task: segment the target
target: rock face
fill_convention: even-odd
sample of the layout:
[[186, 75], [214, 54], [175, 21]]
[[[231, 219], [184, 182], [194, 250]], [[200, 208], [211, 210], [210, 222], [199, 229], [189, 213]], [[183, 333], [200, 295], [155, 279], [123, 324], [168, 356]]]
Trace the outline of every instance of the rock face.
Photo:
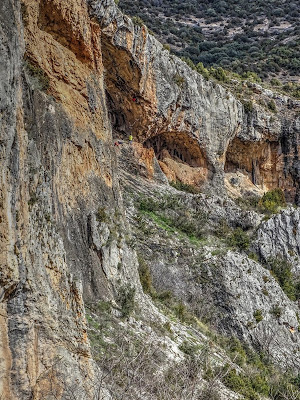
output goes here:
[[[292, 211], [275, 216], [268, 221], [260, 223], [260, 218], [256, 213], [249, 211], [242, 212], [232, 201], [215, 196], [195, 195], [180, 193], [171, 188], [167, 191], [154, 183], [146, 182], [142, 184], [139, 177], [134, 180], [125, 175], [128, 193], [132, 193], [132, 186], [136, 187], [135, 196], [129, 194], [127, 208], [131, 210], [130, 215], [131, 224], [135, 228], [136, 246], [138, 253], [144, 257], [151, 269], [154, 284], [159, 292], [169, 291], [189, 305], [200, 319], [208, 321], [220, 331], [228, 335], [237, 336], [243, 342], [263, 352], [284, 368], [288, 366], [294, 369], [300, 368], [298, 353], [300, 337], [298, 332], [290, 333], [290, 327], [299, 327], [299, 306], [288, 298], [268, 269], [258, 262], [248, 257], [245, 252], [234, 251], [222, 240], [225, 235], [224, 226], [241, 226], [245, 231], [258, 229], [256, 245], [268, 250], [272, 256], [276, 255], [275, 249], [278, 242], [276, 252], [280, 251], [282, 241], [287, 246], [288, 240], [286, 236], [289, 224], [279, 227], [278, 222], [292, 217], [286, 216]], [[203, 236], [197, 241], [189, 239], [188, 235], [184, 235], [184, 221], [190, 221], [190, 214], [194, 214], [194, 220], [203, 230]], [[141, 217], [138, 210], [139, 199], [152, 198], [157, 205], [155, 218], [149, 213]], [[168, 222], [165, 229], [161, 222], [157, 224], [156, 220]], [[177, 232], [170, 234], [173, 225]], [[216, 236], [216, 230], [222, 232]], [[171, 203], [164, 210], [164, 205]]]
[[[113, 0], [99, 1], [90, 1], [93, 13], [99, 22], [102, 29], [103, 60], [107, 73], [107, 89], [114, 128], [125, 135], [132, 133], [137, 140], [154, 149], [159, 160], [164, 161], [167, 153], [194, 167], [200, 167], [206, 170], [204, 174], [209, 176], [211, 180], [219, 180], [225, 159], [224, 155], [228, 144], [240, 129], [242, 118], [242, 106], [231, 94], [222, 87], [206, 80], [200, 75], [190, 69], [184, 62], [170, 54], [154, 37], [150, 35], [145, 27], [140, 28], [134, 25], [132, 21], [118, 10]], [[200, 172], [200, 178], [204, 173]]]
[[[113, 0], [102, 1], [90, 0], [92, 12], [99, 22], [102, 30], [103, 61], [107, 73], [106, 77], [109, 106], [113, 124], [119, 135], [128, 135], [132, 133], [137, 140], [154, 149], [156, 155], [169, 180], [175, 178], [179, 181], [201, 185], [205, 182], [222, 186], [224, 169], [228, 172], [242, 172], [263, 190], [279, 187], [286, 191], [288, 200], [298, 202], [299, 180], [299, 102], [272, 93], [255, 84], [249, 84], [250, 97], [247, 102], [251, 107], [246, 108], [221, 86], [206, 80], [180, 60], [169, 53], [147, 30], [145, 26], [135, 26], [132, 21], [118, 10]], [[184, 164], [196, 169], [182, 174], [178, 172]]]
[[252, 181], [257, 186], [264, 187], [265, 189], [282, 188], [286, 194], [287, 200], [298, 203], [299, 191], [299, 130], [300, 126], [299, 115], [300, 102], [279, 95], [263, 89], [257, 85], [249, 85], [252, 92], [250, 99], [250, 103], [253, 109], [245, 113], [241, 131], [237, 135], [232, 141], [229, 146], [226, 155], [225, 172], [240, 170], [244, 172]]
[[295, 272], [300, 273], [300, 247], [299, 249], [300, 238], [299, 227], [300, 217], [298, 208], [289, 207], [289, 208], [272, 217], [261, 225], [257, 232], [257, 239], [254, 244], [254, 247], [264, 261], [274, 257], [279, 256], [289, 261], [293, 265]]
[[[270, 354], [281, 365], [299, 367], [293, 351], [300, 338], [292, 340], [283, 323], [296, 324], [296, 306], [287, 299], [274, 279], [270, 277], [270, 298], [266, 301], [261, 293], [264, 270], [260, 264], [250, 260], [246, 255], [229, 252], [217, 258], [209, 248], [183, 247], [175, 230], [173, 242], [166, 245], [169, 256], [166, 260], [157, 249], [160, 244], [158, 236], [145, 246], [132, 240], [126, 213], [131, 223], [137, 208], [131, 198], [124, 209], [119, 179], [120, 172], [123, 187], [130, 186], [135, 195], [154, 195], [149, 189], [173, 194], [177, 191], [169, 186], [168, 180], [176, 180], [208, 188], [224, 195], [224, 171], [233, 174], [238, 170], [262, 187], [281, 186], [297, 200], [299, 120], [294, 118], [296, 104], [288, 101], [282, 107], [293, 111], [272, 119], [259, 108], [249, 116], [235, 97], [220, 85], [206, 81], [183, 62], [170, 54], [142, 27], [136, 27], [128, 17], [122, 15], [113, 1], [89, 1], [91, 10], [85, 0], [2, 0], [0, 7], [0, 170], [0, 396], [8, 400], [71, 399], [96, 399], [97, 368], [92, 358], [84, 305], [108, 302], [119, 319], [132, 294], [138, 304], [140, 321], [131, 320], [119, 323], [125, 333], [154, 332], [154, 328], [169, 332], [166, 360], [160, 362], [162, 372], [171, 361], [185, 358], [179, 347], [186, 338], [202, 344], [208, 339], [198, 333], [196, 339], [178, 323], [174, 324], [154, 306], [149, 296], [144, 295], [139, 281], [137, 256], [134, 245], [145, 251], [158, 288], [171, 290], [188, 305], [188, 295], [205, 295], [219, 314], [215, 321], [221, 331], [234, 333], [247, 342], [263, 344], [264, 328], [278, 329], [278, 342], [271, 347]], [[186, 195], [180, 200], [191, 214], [204, 218], [203, 207], [213, 231], [223, 220], [231, 226], [254, 231], [263, 217], [253, 212], [244, 212], [227, 197], [198, 195]], [[294, 231], [287, 218], [297, 221], [296, 210], [262, 224], [258, 232], [262, 239], [260, 253], [274, 246], [274, 241], [268, 242], [269, 232], [276, 226], [281, 252], [285, 257], [290, 245], [296, 252], [297, 241], [286, 244]], [[206, 272], [211, 280], [207, 286], [192, 281], [202, 251], [208, 256]], [[113, 137], [120, 137], [133, 133], [136, 144], [113, 147]], [[269, 309], [279, 302], [284, 305], [282, 320], [274, 320]], [[257, 308], [261, 309], [266, 319], [253, 327], [247, 326]], [[224, 398], [239, 398], [237, 394], [219, 388]], [[105, 388], [101, 388], [103, 399], [112, 399]], [[239, 279], [249, 288], [243, 294]], [[285, 238], [279, 231], [282, 226], [288, 231]], [[278, 168], [273, 163], [277, 156], [281, 156]], [[203, 385], [202, 371], [198, 381]], [[169, 215], [175, 217], [171, 206]]]
[[[116, 213], [122, 210], [109, 122], [106, 108], [98, 26], [90, 21], [86, 4], [82, 1], [67, 3], [60, 1], [26, 1], [22, 3], [6, 0], [1, 5], [1, 79], [0, 88], [1, 110], [1, 201], [0, 205], [1, 249], [0, 288], [1, 304], [1, 376], [0, 391], [5, 399], [35, 399], [73, 395], [77, 398], [93, 397], [93, 364], [90, 353], [83, 300], [94, 299], [99, 295], [113, 298], [112, 289], [117, 279], [136, 281], [135, 269], [126, 270], [127, 262], [134, 266], [135, 259], [124, 242], [125, 223]], [[120, 228], [113, 237], [111, 231], [116, 219]], [[21, 13], [24, 25], [24, 45]]]

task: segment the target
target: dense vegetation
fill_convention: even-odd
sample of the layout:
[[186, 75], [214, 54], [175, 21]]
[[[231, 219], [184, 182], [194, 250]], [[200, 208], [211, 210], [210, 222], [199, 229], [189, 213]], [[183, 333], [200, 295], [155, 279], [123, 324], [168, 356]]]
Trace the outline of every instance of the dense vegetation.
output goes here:
[[262, 78], [277, 76], [288, 81], [291, 77], [300, 75], [300, 26], [299, 22], [300, 12], [299, 6], [296, 0], [290, 2], [277, 0], [268, 1], [256, 0], [252, 2], [244, 0], [213, 0], [209, 2], [202, 0], [188, 0], [184, 2], [177, 0], [121, 0], [119, 5], [125, 13], [143, 19], [146, 24], [160, 40], [170, 46], [173, 52], [182, 57], [188, 57], [196, 64], [201, 62], [206, 66], [220, 66], [241, 74], [251, 71], [255, 72]]

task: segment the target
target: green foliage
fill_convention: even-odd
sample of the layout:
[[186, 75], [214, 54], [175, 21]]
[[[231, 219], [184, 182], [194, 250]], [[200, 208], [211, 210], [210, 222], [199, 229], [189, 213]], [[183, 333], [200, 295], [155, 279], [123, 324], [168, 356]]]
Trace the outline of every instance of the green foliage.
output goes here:
[[161, 303], [169, 309], [182, 323], [190, 325], [196, 325], [196, 319], [194, 315], [181, 300], [176, 299], [176, 297], [169, 291], [163, 291], [159, 293], [153, 292], [152, 293], [152, 298]]
[[276, 78], [272, 78], [270, 81], [270, 84], [273, 86], [281, 86], [281, 82], [277, 79]]
[[265, 287], [264, 289], [263, 287], [262, 292], [265, 296], [269, 296], [269, 293], [267, 289]]
[[283, 91], [289, 95], [298, 99], [300, 99], [300, 84], [295, 82], [289, 82], [283, 86], [282, 89]]
[[[169, 233], [174, 232], [187, 236], [192, 241], [196, 241], [203, 238], [204, 229], [207, 219], [207, 214], [201, 210], [195, 212], [187, 210], [179, 202], [177, 196], [166, 196], [160, 199], [148, 198], [142, 197], [139, 202], [139, 208], [141, 212], [149, 217], [160, 227]], [[139, 223], [139, 229], [144, 231], [145, 221], [141, 221], [138, 217]], [[150, 231], [148, 227], [146, 231]]]
[[253, 316], [258, 324], [260, 322], [262, 321], [264, 317], [263, 318], [262, 310], [258, 309], [253, 313]]
[[228, 78], [226, 71], [221, 67], [213, 68], [212, 66], [209, 71], [210, 72], [210, 76], [214, 77], [216, 79], [221, 82], [228, 82], [229, 79]]
[[48, 76], [44, 70], [39, 66], [30, 62], [29, 60], [25, 60], [24, 64], [25, 68], [30, 75], [38, 82], [38, 89], [45, 91], [49, 89], [50, 84], [50, 80]]
[[274, 189], [264, 194], [258, 203], [258, 207], [259, 207], [261, 211], [270, 214], [275, 213], [278, 211], [279, 207], [285, 207], [286, 203], [284, 193], [281, 189], [277, 188], [279, 189]]
[[268, 106], [269, 110], [275, 113], [277, 113], [277, 108], [275, 103], [274, 100], [272, 100], [268, 102]]
[[179, 349], [187, 355], [192, 357], [196, 355], [196, 354], [199, 350], [199, 345], [195, 345], [191, 343], [188, 341], [184, 341], [179, 347]]
[[[228, 373], [223, 379], [223, 383], [229, 388], [234, 391], [243, 395], [246, 399], [253, 400], [259, 400], [259, 396], [256, 392], [252, 385], [250, 378], [242, 374], [238, 374], [235, 369], [231, 369]], [[230, 366], [226, 365], [226, 369]]]
[[139, 204], [139, 208], [141, 211], [145, 211], [152, 212], [156, 211], [160, 209], [160, 202], [155, 200], [151, 197], [146, 197], [148, 198], [143, 197], [142, 199], [141, 197]]
[[282, 313], [282, 307], [281, 307], [277, 304], [278, 305], [274, 305], [270, 311], [271, 314], [274, 315], [275, 318], [278, 319], [281, 317]]
[[170, 52], [171, 49], [169, 44], [163, 44], [163, 48], [168, 51]]
[[170, 181], [169, 184], [178, 190], [183, 191], [188, 193], [197, 194], [201, 191], [200, 190], [194, 186], [189, 184], [184, 183], [179, 181], [173, 182], [175, 181]]
[[281, 188], [277, 188], [272, 190], [265, 193], [261, 198], [254, 196], [250, 196], [243, 198], [237, 199], [237, 203], [241, 208], [246, 209], [252, 209], [265, 214], [268, 215], [278, 212], [279, 208], [287, 206], [286, 204], [284, 193]]
[[105, 209], [105, 207], [99, 207], [96, 213], [96, 217], [97, 221], [101, 223], [104, 222], [102, 223], [107, 223], [109, 219]]
[[150, 269], [148, 265], [144, 259], [140, 255], [138, 256], [139, 270], [138, 269], [140, 280], [144, 293], [152, 295], [153, 293], [154, 295], [154, 289], [152, 283], [152, 279]]
[[210, 75], [209, 70], [206, 68], [204, 66], [202, 62], [198, 62], [200, 63], [197, 63], [196, 67], [196, 71], [200, 74], [207, 80], [209, 79]]
[[[251, 2], [244, 0], [240, 0], [237, 6], [236, 0], [222, 1], [188, 0], [184, 2], [177, 0], [166, 0], [162, 2], [157, 2], [146, 0], [135, 1], [129, 0], [122, 0], [121, 7], [127, 13], [142, 17], [160, 39], [164, 42], [168, 42], [177, 56], [191, 59], [195, 66], [200, 62], [208, 67], [230, 69], [245, 79], [254, 82], [259, 82], [260, 78], [266, 79], [281, 75], [283, 70], [287, 79], [293, 75], [299, 75], [300, 65], [300, 50], [299, 29], [297, 23], [299, 19], [298, 5], [295, 0], [283, 3], [278, 0], [270, 2]], [[270, 22], [272, 33], [267, 29], [259, 29], [260, 24], [265, 24], [266, 17]], [[284, 30], [275, 28], [279, 22], [290, 24], [291, 28]], [[189, 23], [193, 19], [204, 19], [200, 26], [196, 23]], [[294, 91], [296, 95], [298, 83], [296, 81]], [[212, 29], [214, 23], [216, 28]]]
[[243, 78], [250, 82], [256, 83], [260, 83], [261, 81], [261, 80], [257, 73], [251, 71], [247, 71], [245, 72], [241, 75], [242, 77]]
[[294, 300], [299, 299], [299, 293], [297, 289], [299, 284], [299, 280], [294, 277], [292, 273], [292, 267], [290, 263], [286, 260], [282, 258], [276, 257], [278, 258], [272, 258], [268, 260], [267, 264], [270, 269], [272, 274], [276, 279], [283, 290], [290, 299], [294, 301]]
[[194, 70], [196, 69], [195, 65], [192, 60], [188, 57], [181, 57], [182, 61], [184, 61], [188, 66]]
[[253, 103], [251, 100], [247, 101], [246, 100], [242, 102], [244, 106], [244, 109], [246, 113], [250, 113], [252, 112], [254, 108]]
[[134, 309], [135, 301], [134, 303], [135, 295], [135, 288], [129, 285], [125, 285], [127, 286], [121, 286], [118, 293], [118, 301], [120, 305], [121, 309], [122, 317], [126, 318], [130, 316]]
[[144, 22], [139, 16], [134, 16], [130, 18], [133, 20], [131, 21], [135, 24], [134, 25], [141, 27], [146, 24]]
[[247, 250], [249, 247], [250, 243], [250, 239], [248, 235], [239, 227], [240, 228], [235, 229], [232, 233], [227, 239], [227, 242], [229, 246], [236, 247], [241, 250]]
[[174, 76], [174, 81], [177, 85], [178, 86], [181, 88], [183, 87], [185, 82], [185, 78], [177, 73]]

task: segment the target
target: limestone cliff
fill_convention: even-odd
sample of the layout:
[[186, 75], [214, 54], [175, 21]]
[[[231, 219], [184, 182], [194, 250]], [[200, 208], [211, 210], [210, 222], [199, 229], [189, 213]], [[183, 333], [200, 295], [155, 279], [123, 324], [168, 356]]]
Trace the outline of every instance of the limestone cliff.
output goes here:
[[[93, 380], [93, 366], [87, 334], [83, 299], [93, 299], [100, 295], [111, 298], [114, 281], [118, 278], [135, 280], [132, 271], [117, 270], [118, 263], [135, 262], [126, 249], [121, 227], [125, 222], [118, 216], [122, 209], [116, 173], [116, 162], [114, 154], [103, 86], [103, 68], [101, 59], [99, 26], [89, 19], [87, 5], [82, 1], [68, 3], [61, 1], [5, 1], [1, 3], [1, 205], [1, 361], [1, 392], [5, 399], [36, 399], [73, 394], [77, 398], [93, 397], [93, 387], [87, 382]], [[95, 239], [94, 229], [101, 224], [94, 215], [104, 208], [106, 217], [101, 226], [105, 233], [102, 238], [102, 249]], [[115, 222], [121, 226], [115, 238], [105, 245], [111, 234], [110, 226]]]
[[[135, 137], [146, 146], [153, 148], [163, 170], [171, 181], [173, 177], [188, 183], [200, 185], [207, 181], [222, 187], [223, 172], [234, 172], [241, 171], [249, 180], [249, 190], [258, 186], [264, 190], [280, 186], [285, 190], [289, 199], [298, 201], [299, 165], [298, 161], [299, 143], [299, 102], [290, 99], [286, 96], [277, 95], [257, 85], [249, 83], [246, 105], [252, 106], [245, 107], [227, 90], [214, 82], [207, 81], [178, 58], [171, 55], [147, 30], [145, 26], [140, 27], [133, 24], [130, 18], [122, 14], [111, 0], [101, 2], [90, 0], [93, 12], [102, 27], [102, 42], [110, 111], [114, 128], [120, 133], [128, 135], [131, 131]], [[180, 172], [183, 162], [187, 171], [184, 178]]]
[[[298, 368], [299, 332], [292, 336], [284, 324], [297, 325], [298, 306], [288, 299], [274, 278], [246, 254], [226, 248], [212, 234], [223, 223], [252, 232], [258, 227], [258, 244], [252, 246], [262, 258], [274, 248], [273, 226], [280, 227], [285, 219], [282, 214], [261, 225], [262, 214], [243, 210], [226, 196], [226, 188], [239, 194], [243, 191], [236, 183], [237, 176], [246, 181], [244, 191], [260, 193], [267, 188], [282, 187], [289, 198], [298, 202], [299, 176], [299, 120], [296, 102], [267, 93], [253, 93], [254, 109], [250, 111], [225, 88], [205, 79], [167, 51], [144, 27], [136, 27], [129, 18], [122, 15], [112, 0], [87, 1], [83, 0], [2, 0], [0, 7], [0, 181], [0, 396], [6, 400], [27, 399], [136, 399], [206, 399], [214, 393], [222, 399], [237, 399], [242, 397], [224, 385], [225, 377], [233, 367], [242, 373], [242, 368], [212, 338], [214, 334], [198, 321], [194, 327], [181, 318], [186, 306], [204, 319], [206, 312], [214, 314], [211, 322], [220, 332], [237, 336], [254, 349], [261, 350], [267, 343], [270, 358], [282, 367]], [[165, 238], [170, 218], [203, 220], [214, 245], [194, 246], [174, 228], [170, 240]], [[139, 204], [144, 196], [163, 202], [167, 214], [160, 220], [152, 214], [140, 215]], [[142, 258], [149, 262], [157, 297], [143, 292], [138, 273]], [[168, 184], [169, 180], [190, 183], [211, 194], [192, 195], [180, 194]], [[294, 231], [289, 223], [288, 235], [280, 241], [280, 252], [285, 258], [290, 247], [298, 254], [298, 241], [286, 244]], [[168, 307], [157, 302], [161, 292], [168, 290], [182, 303], [173, 303], [173, 315]], [[278, 111], [277, 116], [259, 105], [257, 96], [267, 99], [274, 97]], [[135, 144], [115, 147], [114, 140], [128, 137], [129, 133], [133, 133]], [[279, 318], [271, 314], [278, 301], [285, 305]], [[260, 324], [252, 317], [259, 309], [266, 318]], [[267, 342], [275, 329], [279, 333], [275, 341]], [[210, 369], [224, 372], [210, 376]], [[198, 357], [190, 357], [193, 347]], [[115, 355], [103, 351], [112, 348]], [[292, 218], [298, 222], [297, 210]], [[182, 208], [189, 210], [182, 216]], [[203, 232], [200, 226], [198, 240]]]

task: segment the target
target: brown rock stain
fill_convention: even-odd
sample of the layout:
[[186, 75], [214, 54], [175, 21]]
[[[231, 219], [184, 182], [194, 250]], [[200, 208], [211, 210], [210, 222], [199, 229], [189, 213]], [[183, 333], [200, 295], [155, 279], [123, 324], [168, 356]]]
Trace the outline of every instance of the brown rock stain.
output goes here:
[[89, 128], [93, 130], [98, 138], [105, 139], [104, 132], [107, 120], [106, 109], [103, 109], [103, 102], [101, 98], [103, 91], [103, 72], [100, 42], [100, 30], [98, 25], [90, 21], [86, 3], [81, 0], [75, 0], [71, 2], [65, 2], [61, 0], [24, 0], [24, 14], [26, 15], [25, 30], [26, 51], [25, 58], [34, 68], [43, 70], [49, 80], [48, 93], [55, 97], [63, 106], [77, 126], [81, 128]]
[[4, 399], [10, 400], [12, 399], [11, 395], [10, 386], [10, 373], [12, 360], [11, 355], [9, 344], [8, 332], [7, 325], [7, 317], [6, 304], [1, 302], [0, 307], [0, 361], [1, 359], [0, 366], [0, 392]]
[[66, 206], [73, 208], [77, 205], [77, 201], [78, 197], [87, 199], [90, 195], [90, 189], [89, 177], [97, 177], [104, 180], [109, 187], [113, 184], [109, 173], [104, 171], [100, 167], [100, 163], [97, 159], [93, 148], [86, 144], [83, 147], [77, 146], [72, 143], [66, 143], [63, 149], [62, 154], [61, 164], [55, 179], [59, 201]]

